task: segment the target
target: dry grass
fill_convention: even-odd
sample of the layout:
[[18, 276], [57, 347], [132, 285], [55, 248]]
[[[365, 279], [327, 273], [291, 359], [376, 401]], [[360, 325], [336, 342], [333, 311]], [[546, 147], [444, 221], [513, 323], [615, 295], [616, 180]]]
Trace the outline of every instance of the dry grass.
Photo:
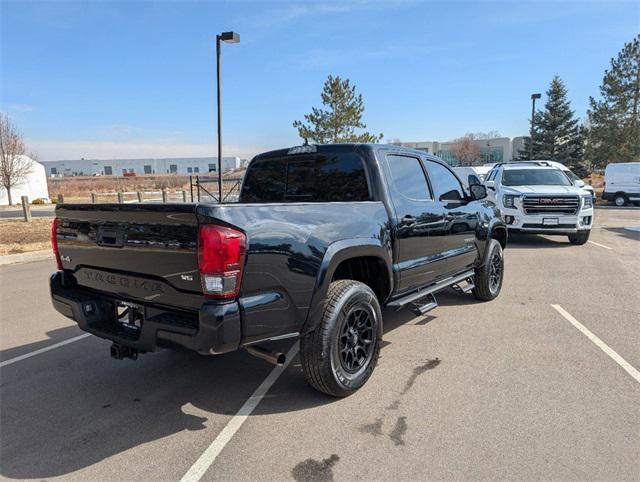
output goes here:
[[52, 218], [35, 218], [29, 223], [20, 220], [6, 220], [0, 221], [0, 255], [13, 254], [46, 249], [50, 249], [50, 242]]
[[[90, 192], [101, 193], [129, 192], [142, 191], [158, 191], [165, 189], [170, 192], [174, 192], [183, 190], [190, 191], [189, 176], [170, 174], [162, 175], [141, 175], [129, 177], [115, 177], [107, 176], [89, 177], [85, 176], [54, 178], [48, 178], [48, 187], [51, 198], [56, 198], [59, 193], [65, 197], [65, 202], [86, 202], [90, 197]], [[227, 178], [237, 178], [243, 176], [245, 170], [241, 169], [223, 174]], [[215, 178], [215, 174], [202, 174], [201, 177], [205, 178], [210, 177]], [[105, 201], [100, 199], [101, 203]]]
[[97, 177], [79, 177], [48, 178], [48, 185], [49, 191], [52, 198], [60, 194], [70, 198], [88, 198], [91, 192], [101, 193], [123, 191], [154, 191], [164, 189], [189, 189], [189, 180], [188, 176], [167, 175], [156, 175], [152, 176], [116, 177], [103, 176]]

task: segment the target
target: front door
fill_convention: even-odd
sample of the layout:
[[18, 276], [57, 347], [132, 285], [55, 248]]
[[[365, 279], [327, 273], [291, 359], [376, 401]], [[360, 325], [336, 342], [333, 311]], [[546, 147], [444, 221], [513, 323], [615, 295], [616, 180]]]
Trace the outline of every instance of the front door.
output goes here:
[[427, 181], [422, 163], [417, 157], [395, 154], [386, 156], [388, 170], [389, 188], [395, 212], [393, 217], [395, 262], [394, 269], [398, 291], [404, 292], [428, 283], [439, 276], [434, 267], [433, 262], [444, 248], [444, 237], [445, 229], [444, 210], [441, 204], [434, 202]]
[[466, 195], [463, 187], [458, 179], [449, 168], [437, 162], [426, 159], [425, 163], [435, 202], [440, 206], [444, 214], [444, 233], [440, 258], [437, 263], [437, 271], [441, 276], [458, 273], [473, 265], [477, 257], [478, 253], [476, 242], [476, 234], [478, 218], [476, 205]]

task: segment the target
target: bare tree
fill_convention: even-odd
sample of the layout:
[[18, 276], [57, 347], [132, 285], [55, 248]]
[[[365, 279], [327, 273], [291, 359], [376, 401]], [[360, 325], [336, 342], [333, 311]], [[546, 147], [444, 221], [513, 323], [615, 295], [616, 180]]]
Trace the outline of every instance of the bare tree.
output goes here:
[[467, 137], [473, 140], [488, 140], [501, 137], [501, 135], [498, 131], [494, 130], [486, 132], [467, 133], [464, 137]]
[[453, 154], [460, 162], [462, 166], [470, 166], [481, 161], [481, 152], [479, 147], [474, 143], [473, 136], [467, 135], [466, 136], [456, 139], [453, 144], [452, 149]]
[[7, 192], [8, 202], [11, 206], [12, 200], [11, 189], [24, 183], [32, 170], [32, 161], [25, 154], [26, 150], [22, 136], [11, 122], [6, 114], [0, 113], [0, 183]]

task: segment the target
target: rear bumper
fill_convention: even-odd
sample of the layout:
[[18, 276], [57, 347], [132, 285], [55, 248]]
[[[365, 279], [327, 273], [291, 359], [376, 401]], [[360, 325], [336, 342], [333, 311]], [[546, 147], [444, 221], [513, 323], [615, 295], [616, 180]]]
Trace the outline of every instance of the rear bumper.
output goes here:
[[241, 317], [239, 304], [235, 301], [222, 304], [205, 301], [198, 311], [183, 311], [162, 307], [142, 306], [144, 320], [140, 329], [136, 333], [123, 329], [116, 319], [115, 297], [76, 287], [66, 280], [64, 272], [53, 273], [50, 279], [50, 289], [53, 306], [58, 312], [75, 321], [82, 330], [113, 342], [145, 352], [155, 351], [163, 347], [174, 348], [178, 347], [196, 351], [205, 354], [217, 354], [237, 350], [241, 340]]

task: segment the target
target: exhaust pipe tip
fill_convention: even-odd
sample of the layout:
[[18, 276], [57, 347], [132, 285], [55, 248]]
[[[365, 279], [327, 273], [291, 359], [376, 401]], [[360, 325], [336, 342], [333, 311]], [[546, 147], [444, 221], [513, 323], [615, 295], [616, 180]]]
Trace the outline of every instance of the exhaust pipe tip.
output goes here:
[[270, 350], [260, 346], [253, 345], [245, 347], [248, 353], [264, 360], [275, 365], [281, 366], [285, 364], [286, 360], [286, 354], [279, 352], [274, 352]]

